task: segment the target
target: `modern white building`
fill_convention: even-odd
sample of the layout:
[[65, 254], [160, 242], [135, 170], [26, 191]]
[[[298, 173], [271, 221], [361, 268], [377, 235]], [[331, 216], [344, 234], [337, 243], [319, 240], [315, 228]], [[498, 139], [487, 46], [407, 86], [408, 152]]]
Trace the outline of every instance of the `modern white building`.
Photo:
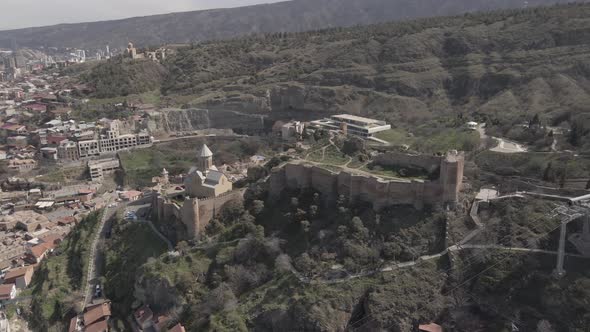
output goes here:
[[391, 129], [391, 126], [384, 121], [367, 118], [348, 114], [342, 114], [338, 115], [334, 115], [329, 118], [319, 120], [311, 122], [311, 125], [317, 128], [324, 128], [330, 130], [340, 131], [345, 134], [358, 136], [367, 138], [372, 137], [377, 133]]
[[295, 139], [299, 136], [303, 134], [305, 127], [304, 123], [303, 123], [299, 121], [294, 121], [283, 125], [281, 128], [281, 133], [282, 139], [287, 141]]

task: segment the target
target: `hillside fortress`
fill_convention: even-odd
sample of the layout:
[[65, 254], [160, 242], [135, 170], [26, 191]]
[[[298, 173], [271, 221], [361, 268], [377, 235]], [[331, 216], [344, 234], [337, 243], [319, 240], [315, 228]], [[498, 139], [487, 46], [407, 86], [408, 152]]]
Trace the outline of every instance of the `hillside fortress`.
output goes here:
[[[383, 166], [408, 167], [417, 167], [440, 175], [434, 180], [410, 179], [385, 179], [368, 173], [356, 174], [348, 171], [334, 172], [317, 166], [294, 163], [289, 163], [284, 166], [273, 169], [268, 180], [270, 199], [278, 199], [285, 189], [312, 189], [320, 193], [327, 203], [334, 202], [342, 195], [352, 203], [359, 202], [369, 202], [377, 210], [394, 205], [411, 205], [420, 210], [426, 206], [454, 208], [458, 201], [458, 194], [462, 186], [464, 165], [464, 153], [453, 151], [443, 156], [410, 155], [399, 153], [385, 153], [375, 158], [375, 162]], [[165, 223], [180, 222], [184, 228], [182, 232], [188, 239], [198, 239], [208, 225], [229, 201], [242, 200], [246, 189], [232, 190], [231, 184], [222, 184], [217, 174], [212, 162], [212, 153], [205, 145], [197, 155], [198, 165], [189, 171], [183, 203], [172, 198], [176, 195], [167, 195], [158, 191], [154, 192], [152, 204], [153, 219]], [[213, 178], [215, 184], [208, 179], [208, 174], [216, 174]]]
[[279, 197], [284, 189], [305, 189], [310, 188], [322, 194], [323, 198], [330, 202], [336, 201], [341, 195], [349, 199], [350, 203], [359, 202], [367, 202], [372, 204], [374, 209], [378, 210], [393, 205], [411, 205], [420, 210], [427, 206], [449, 207], [454, 208], [458, 201], [458, 194], [462, 186], [464, 165], [464, 154], [452, 150], [444, 156], [411, 155], [396, 153], [387, 153], [377, 157], [375, 161], [384, 166], [398, 166], [418, 167], [431, 171], [439, 169], [439, 176], [437, 180], [403, 179], [385, 179], [367, 174], [354, 174], [347, 171], [335, 172], [316, 166], [311, 165], [290, 163], [281, 168], [274, 169], [270, 177], [270, 195], [275, 199]]
[[[198, 238], [205, 228], [225, 204], [233, 200], [242, 200], [244, 190], [232, 190], [233, 186], [226, 176], [213, 165], [213, 153], [204, 143], [197, 155], [197, 164], [188, 173], [185, 183], [185, 193], [176, 193], [172, 195], [168, 195], [156, 190], [152, 196], [153, 217], [156, 221], [169, 222], [178, 221], [184, 225], [184, 233], [189, 238]], [[184, 201], [181, 203], [174, 199], [180, 195], [184, 197]], [[164, 169], [161, 176], [168, 178], [168, 174]]]

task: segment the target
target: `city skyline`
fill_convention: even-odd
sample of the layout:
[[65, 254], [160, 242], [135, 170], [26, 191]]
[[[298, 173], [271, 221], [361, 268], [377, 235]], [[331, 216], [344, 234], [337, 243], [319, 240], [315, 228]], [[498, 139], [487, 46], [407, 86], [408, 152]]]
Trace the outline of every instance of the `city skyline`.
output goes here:
[[7, 30], [61, 24], [112, 20], [177, 12], [246, 6], [251, 5], [279, 2], [280, 0], [171, 0], [166, 1], [148, 0], [125, 0], [121, 1], [109, 0], [98, 2], [88, 2], [80, 3], [61, 0], [55, 0], [50, 2], [42, 0], [7, 0], [2, 6], [0, 13], [0, 31]]

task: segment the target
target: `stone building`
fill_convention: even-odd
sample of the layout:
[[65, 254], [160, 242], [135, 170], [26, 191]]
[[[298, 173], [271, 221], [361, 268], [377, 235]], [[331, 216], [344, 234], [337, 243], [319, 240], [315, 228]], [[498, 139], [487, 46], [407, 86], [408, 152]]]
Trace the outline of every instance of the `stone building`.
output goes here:
[[125, 56], [132, 59], [136, 59], [140, 58], [138, 56], [137, 50], [134, 46], [133, 43], [129, 42], [128, 45], [127, 49], [125, 51]]
[[58, 147], [57, 150], [57, 154], [59, 159], [74, 160], [78, 160], [80, 159], [80, 155], [78, 147], [76, 143], [67, 139], [60, 142]]
[[204, 198], [217, 197], [232, 190], [233, 186], [226, 176], [213, 165], [213, 154], [206, 144], [203, 145], [197, 156], [197, 165], [190, 170], [185, 183], [186, 193], [189, 197]]
[[[199, 238], [205, 228], [210, 222], [223, 208], [228, 202], [243, 199], [244, 190], [233, 190], [233, 185], [224, 174], [213, 165], [213, 153], [204, 143], [197, 155], [197, 165], [190, 170], [185, 182], [184, 202], [172, 199], [157, 191], [152, 196], [152, 202], [153, 216], [156, 220], [168, 222], [179, 221], [183, 226], [182, 234], [188, 239]], [[157, 179], [168, 178], [168, 173], [164, 170], [161, 177]]]
[[87, 141], [82, 141], [78, 142], [78, 147], [79, 151], [78, 155], [81, 159], [82, 158], [101, 155], [100, 154], [100, 148], [99, 141], [97, 140], [85, 140]]
[[37, 162], [35, 160], [31, 159], [13, 159], [8, 162], [8, 169], [13, 170], [19, 172], [25, 172], [29, 171], [33, 169], [37, 166]]

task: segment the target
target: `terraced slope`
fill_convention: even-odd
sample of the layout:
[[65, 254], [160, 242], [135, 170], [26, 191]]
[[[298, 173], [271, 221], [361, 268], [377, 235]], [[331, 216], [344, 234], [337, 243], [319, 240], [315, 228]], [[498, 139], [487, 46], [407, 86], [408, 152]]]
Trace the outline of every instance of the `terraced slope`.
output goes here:
[[220, 42], [214, 42], [183, 50], [168, 62], [169, 74], [162, 87], [163, 93], [193, 95], [193, 105], [263, 112], [285, 110], [307, 110], [325, 112], [347, 112], [378, 116], [394, 123], [420, 124], [439, 116], [460, 113], [482, 113], [491, 117], [512, 118], [540, 113], [557, 122], [569, 119], [569, 115], [587, 111], [590, 106], [590, 5], [577, 4], [515, 11], [503, 11], [455, 17], [423, 19], [404, 23], [391, 23], [361, 27], [284, 35], [271, 35], [264, 38], [246, 38]]

